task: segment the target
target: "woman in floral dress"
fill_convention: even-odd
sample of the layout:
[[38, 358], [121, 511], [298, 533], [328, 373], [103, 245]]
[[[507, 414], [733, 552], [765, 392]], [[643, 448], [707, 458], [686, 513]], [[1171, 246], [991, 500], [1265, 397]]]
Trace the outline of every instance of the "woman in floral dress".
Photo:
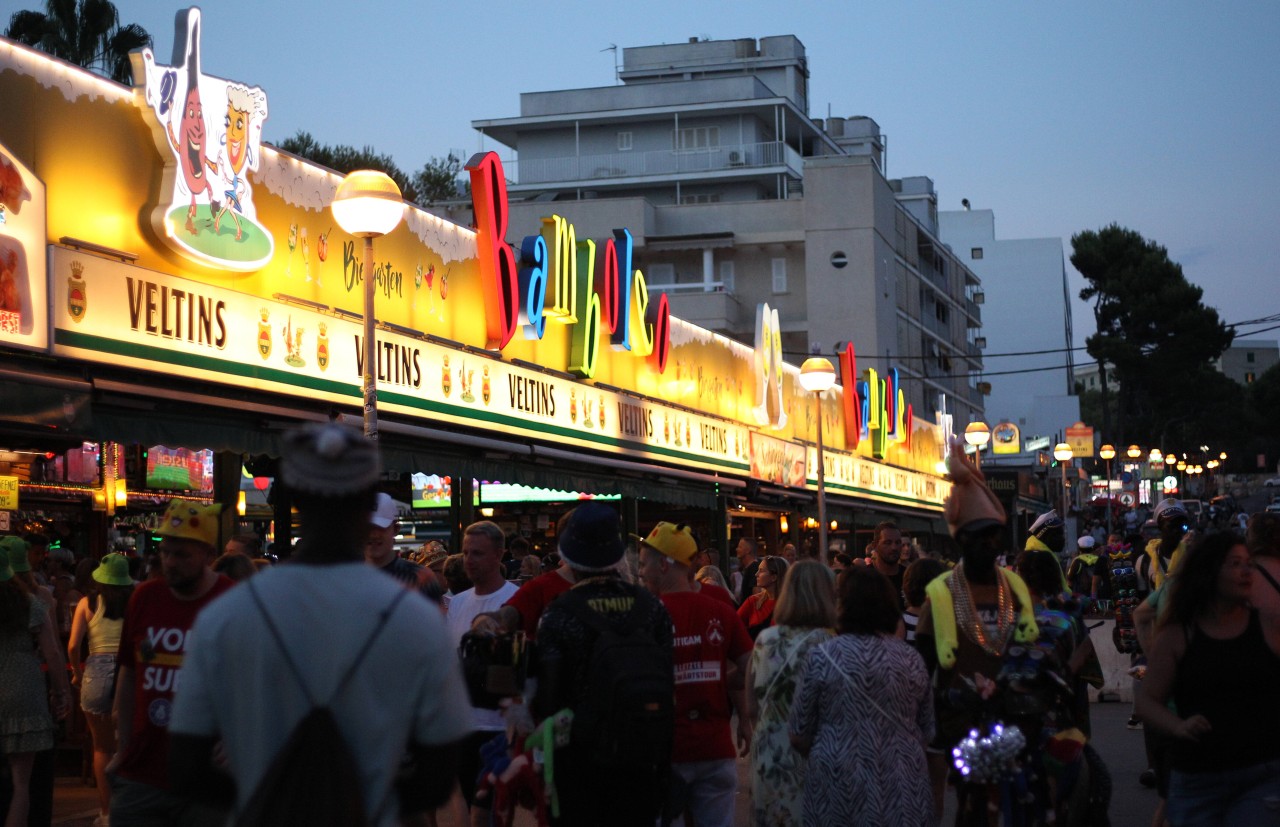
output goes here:
[[818, 561], [800, 561], [788, 569], [774, 611], [775, 626], [764, 629], [757, 637], [750, 663], [748, 709], [755, 729], [751, 744], [752, 790], [752, 823], [757, 827], [775, 827], [800, 824], [803, 804], [805, 760], [793, 748], [788, 737], [787, 722], [808, 649], [831, 638], [836, 617], [833, 573]]

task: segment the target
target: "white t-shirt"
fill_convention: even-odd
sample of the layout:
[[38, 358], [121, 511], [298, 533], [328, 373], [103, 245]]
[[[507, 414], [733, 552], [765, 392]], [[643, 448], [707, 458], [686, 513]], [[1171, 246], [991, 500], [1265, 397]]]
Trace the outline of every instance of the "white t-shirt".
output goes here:
[[[511, 582], [504, 582], [503, 586], [494, 592], [477, 597], [474, 587], [453, 596], [449, 603], [446, 619], [450, 640], [456, 653], [464, 634], [470, 631], [472, 622], [479, 614], [498, 611], [519, 588]], [[484, 731], [500, 731], [505, 729], [505, 722], [500, 711], [472, 707], [472, 717], [473, 729]]]
[[[330, 702], [340, 727], [361, 770], [361, 784], [370, 817], [381, 806], [381, 825], [395, 824], [399, 807], [384, 798], [395, 795], [391, 785], [408, 741], [437, 746], [468, 735], [466, 688], [438, 607], [362, 561], [329, 565], [294, 564], [270, 569], [221, 596], [202, 611], [189, 635], [170, 727], [172, 733], [221, 737], [237, 785], [238, 807], [245, 805], [277, 752], [310, 707], [249, 589], [255, 589], [307, 684], [307, 691], [320, 703]], [[338, 699], [331, 696], [372, 633], [382, 610], [399, 594], [405, 594]]]

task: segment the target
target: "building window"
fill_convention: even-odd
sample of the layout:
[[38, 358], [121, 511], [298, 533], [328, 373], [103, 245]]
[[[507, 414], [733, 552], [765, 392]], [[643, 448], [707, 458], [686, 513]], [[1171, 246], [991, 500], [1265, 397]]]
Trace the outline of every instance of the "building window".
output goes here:
[[1253, 372], [1246, 372], [1245, 377], [1245, 384], [1252, 384], [1256, 378], [1256, 374]]
[[617, 149], [620, 151], [630, 151], [633, 147], [633, 133], [629, 131], [621, 131], [617, 133]]
[[1252, 352], [1246, 352], [1246, 361], [1251, 364], [1255, 362], [1255, 354]]
[[675, 283], [675, 278], [674, 265], [670, 263], [657, 263], [649, 265], [647, 282], [651, 285], [669, 285]]
[[719, 269], [719, 279], [721, 283], [723, 291], [732, 293], [734, 291], [735, 275], [735, 268], [734, 261], [730, 260], [723, 260], [718, 263]]
[[720, 193], [700, 193], [686, 194], [682, 193], [680, 199], [680, 204], [685, 205], [710, 204], [720, 202]]
[[719, 147], [719, 126], [704, 126], [702, 127], [685, 127], [673, 132], [673, 150], [678, 151], [684, 151], [707, 150]]
[[771, 260], [772, 270], [772, 292], [776, 294], [787, 293], [787, 283], [786, 258], [774, 258]]
[[939, 322], [946, 323], [949, 321], [949, 309], [943, 302], [938, 302], [935, 306], [935, 316]]
[[971, 248], [971, 259], [976, 260], [981, 260], [984, 256], [984, 252], [983, 248], [979, 247]]

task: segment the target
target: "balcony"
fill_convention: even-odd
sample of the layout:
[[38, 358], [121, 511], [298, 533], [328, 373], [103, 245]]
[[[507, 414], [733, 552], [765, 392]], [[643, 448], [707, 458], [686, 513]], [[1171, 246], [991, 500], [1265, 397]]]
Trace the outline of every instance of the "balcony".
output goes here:
[[651, 297], [659, 293], [667, 294], [672, 314], [703, 328], [728, 335], [739, 332], [742, 325], [742, 307], [738, 299], [725, 290], [725, 286], [720, 282], [704, 283], [649, 284], [648, 289]]
[[797, 178], [802, 176], [802, 159], [799, 153], [784, 142], [763, 142], [684, 150], [666, 150], [588, 155], [553, 158], [533, 158], [503, 163], [513, 187], [524, 187], [550, 184], [565, 185], [581, 182], [601, 182], [620, 179], [667, 178], [676, 176], [757, 170], [784, 167]]

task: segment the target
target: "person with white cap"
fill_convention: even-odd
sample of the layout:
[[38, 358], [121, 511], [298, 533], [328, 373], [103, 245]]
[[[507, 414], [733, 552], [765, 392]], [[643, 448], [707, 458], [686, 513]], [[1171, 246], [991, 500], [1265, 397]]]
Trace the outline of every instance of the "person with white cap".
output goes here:
[[[189, 647], [173, 712], [171, 769], [174, 786], [188, 796], [234, 795], [237, 815], [251, 814], [260, 796], [271, 799], [261, 784], [303, 720], [322, 704], [329, 710], [358, 772], [345, 781], [358, 786], [367, 824], [385, 827], [419, 818], [444, 801], [452, 789], [458, 743], [469, 732], [465, 690], [440, 609], [368, 566], [361, 558], [381, 467], [376, 445], [354, 429], [328, 422], [285, 434], [280, 475], [301, 515], [301, 538], [290, 564], [272, 567], [249, 579], [202, 612], [189, 636]], [[314, 813], [333, 797], [311, 790], [286, 803], [293, 808], [286, 824], [334, 824], [334, 812]], [[217, 784], [212, 758], [219, 741], [235, 790]]]
[[1152, 515], [1160, 535], [1147, 543], [1144, 556], [1138, 560], [1138, 579], [1148, 582], [1153, 590], [1159, 589], [1170, 574], [1175, 571], [1187, 547], [1196, 535], [1191, 531], [1188, 511], [1179, 499], [1167, 498], [1157, 504]]
[[1053, 508], [1035, 519], [1029, 529], [1029, 533], [1023, 549], [1029, 551], [1048, 551], [1060, 556], [1065, 546], [1065, 523], [1061, 516]]
[[426, 568], [399, 555], [395, 547], [395, 540], [398, 530], [398, 510], [395, 502], [387, 493], [379, 492], [376, 496], [375, 506], [369, 517], [369, 530], [364, 549], [366, 562], [394, 578], [408, 588], [416, 588], [426, 597], [439, 602], [443, 592], [432, 575]]
[[1066, 571], [1067, 585], [1074, 594], [1088, 595], [1091, 600], [1097, 601], [1105, 567], [1103, 560], [1096, 552], [1096, 541], [1091, 535], [1085, 535], [1079, 539], [1077, 553], [1072, 559]]

